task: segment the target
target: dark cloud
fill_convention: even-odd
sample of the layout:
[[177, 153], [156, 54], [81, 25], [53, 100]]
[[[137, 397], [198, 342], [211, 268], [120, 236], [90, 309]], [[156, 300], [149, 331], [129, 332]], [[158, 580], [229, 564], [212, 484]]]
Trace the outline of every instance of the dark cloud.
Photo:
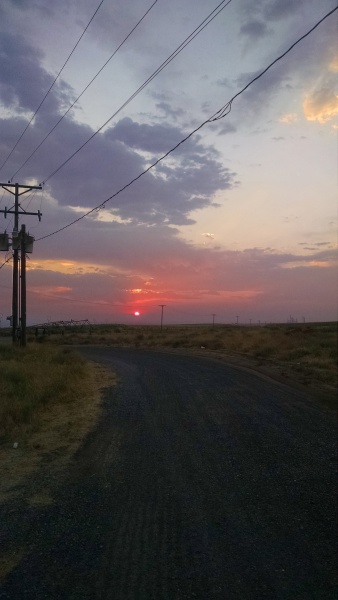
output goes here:
[[[249, 0], [241, 0], [240, 2], [239, 9], [240, 13], [247, 18], [250, 17], [250, 22], [255, 22], [255, 20], [264, 24], [267, 22], [278, 22], [292, 18], [296, 15], [303, 17], [309, 14], [309, 12], [313, 13], [318, 5], [317, 0], [256, 0], [254, 3]], [[322, 0], [321, 4], [323, 8], [323, 13], [328, 10], [333, 7], [329, 0]]]
[[162, 102], [156, 104], [155, 106], [167, 116], [172, 118], [176, 121], [178, 117], [183, 115], [184, 114], [184, 110], [180, 109], [175, 109], [167, 102], [162, 101]]
[[179, 128], [171, 126], [167, 124], [142, 124], [134, 122], [131, 118], [125, 117], [118, 122], [107, 134], [110, 139], [119, 141], [132, 148], [153, 153], [164, 152], [178, 143], [182, 138], [182, 132]]
[[[282, 88], [289, 82], [289, 75], [284, 64], [277, 64], [274, 68], [270, 70], [262, 77], [253, 82], [247, 90], [238, 98], [238, 108], [236, 105], [236, 112], [240, 111], [246, 115], [250, 120], [253, 116], [257, 121], [257, 116], [263, 113], [266, 115], [267, 110], [272, 99], [276, 97], [280, 93]], [[252, 81], [261, 74], [262, 69], [254, 72], [242, 73], [237, 79], [235, 83], [238, 90], [243, 89], [248, 83]], [[233, 111], [235, 106], [234, 104]]]
[[251, 20], [241, 26], [240, 30], [240, 34], [247, 36], [250, 40], [255, 41], [260, 38], [267, 36], [270, 32], [267, 26], [263, 21], [257, 20]]
[[52, 6], [46, 6], [44, 0], [33, 0], [28, 3], [26, 0], [3, 0], [3, 4], [8, 6], [6, 8], [13, 9], [13, 7], [19, 9], [23, 11], [38, 11], [44, 14], [48, 14], [49, 16], [53, 14], [52, 10]]
[[[176, 145], [186, 134], [178, 127], [167, 124], [143, 124], [129, 118], [124, 118], [99, 135], [87, 145], [58, 173], [49, 180], [47, 189], [62, 207], [73, 206], [90, 207], [101, 203], [142, 172], [150, 163], [142, 153], [150, 153], [152, 161]], [[231, 188], [234, 183], [234, 174], [220, 162], [220, 157], [215, 150], [202, 144], [199, 136], [195, 136], [179, 148], [166, 163], [161, 163], [157, 169], [146, 175], [126, 191], [112, 200], [107, 208], [122, 219], [131, 219], [135, 222], [185, 224], [192, 222], [188, 215], [193, 211], [211, 205], [216, 191]], [[11, 61], [2, 60], [0, 66], [3, 84], [1, 89], [3, 101], [9, 108], [15, 101], [20, 108], [34, 110], [53, 80], [42, 67], [42, 55], [22, 40], [6, 35], [2, 40], [2, 56]], [[91, 128], [74, 120], [72, 111], [20, 172], [20, 177], [35, 177], [38, 182], [47, 180], [56, 168], [93, 135]], [[72, 99], [72, 89], [62, 84], [55, 87], [6, 167], [5, 180], [10, 179], [58, 119], [64, 107]], [[3, 156], [8, 154], [26, 125], [26, 120], [15, 117], [1, 120], [2, 133], [0, 149]], [[168, 108], [162, 101], [162, 108]]]
[[[41, 66], [43, 55], [41, 51], [33, 47], [22, 37], [6, 32], [2, 32], [0, 38], [0, 102], [6, 108], [17, 111], [18, 113], [35, 112], [54, 81], [54, 77], [45, 71]], [[49, 119], [52, 113], [55, 113], [69, 105], [74, 98], [71, 88], [61, 80], [56, 83], [44, 104], [44, 110], [48, 111]]]
[[0, 39], [0, 97], [2, 105], [12, 109], [13, 107], [22, 112], [26, 110], [35, 110], [40, 102], [43, 93], [47, 91], [52, 82], [52, 77], [41, 69], [36, 69], [36, 64], [42, 60], [42, 54], [39, 50], [31, 48], [21, 37], [15, 36], [9, 33], [2, 32]]
[[283, 0], [282, 2], [279, 0], [269, 0], [263, 8], [263, 14], [267, 20], [275, 21], [286, 18], [296, 13], [301, 9], [302, 5], [306, 6], [307, 3], [306, 0], [297, 0], [297, 2], [294, 0]]
[[151, 90], [147, 90], [147, 95], [157, 100], [159, 100], [165, 102], [169, 102], [170, 98], [169, 94], [163, 92], [159, 92]]

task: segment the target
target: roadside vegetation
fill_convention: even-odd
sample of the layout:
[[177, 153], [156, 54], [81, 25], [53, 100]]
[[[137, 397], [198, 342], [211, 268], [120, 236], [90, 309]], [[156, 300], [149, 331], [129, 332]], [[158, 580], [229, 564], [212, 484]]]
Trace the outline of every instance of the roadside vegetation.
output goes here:
[[65, 330], [61, 333], [57, 330], [50, 330], [50, 335], [40, 336], [40, 340], [43, 344], [48, 340], [57, 344], [69, 345], [78, 344], [100, 344], [125, 347], [199, 350], [221, 356], [250, 359], [256, 365], [266, 366], [279, 365], [281, 373], [296, 378], [299, 383], [333, 391], [337, 389], [337, 322], [323, 323], [254, 326], [202, 325], [194, 325], [164, 326], [162, 330], [159, 326], [92, 325]]
[[[47, 344], [30, 343], [25, 349], [15, 347], [3, 340], [0, 343], [0, 504], [10, 498], [27, 493], [25, 486], [34, 481], [34, 492], [28, 499], [30, 504], [47, 504], [51, 502], [51, 494], [52, 484], [79, 447], [85, 437], [95, 424], [99, 416], [102, 397], [102, 389], [114, 384], [114, 376], [98, 365], [86, 361], [70, 347], [63, 347]], [[42, 467], [44, 476], [40, 478], [41, 490], [34, 480], [38, 467]]]
[[39, 419], [46, 410], [50, 410], [56, 403], [65, 405], [76, 401], [79, 395], [85, 394], [90, 378], [90, 371], [86, 369], [85, 362], [80, 355], [73, 352], [68, 348], [64, 349], [50, 345], [42, 347], [38, 345], [31, 345], [25, 350], [7, 345], [0, 345], [0, 361], [1, 365], [0, 376], [0, 439], [17, 432], [28, 432], [37, 427]]
[[[50, 329], [43, 335], [36, 337], [30, 331], [27, 349], [14, 348], [9, 344], [0, 344], [0, 441], [16, 434], [25, 435], [37, 430], [42, 419], [58, 406], [64, 412], [75, 406], [82, 412], [83, 400], [93, 388], [93, 365], [89, 365], [69, 346], [85, 344], [95, 344], [119, 347], [186, 350], [207, 353], [220, 358], [249, 359], [254, 366], [269, 367], [278, 366], [282, 377], [289, 378], [312, 388], [332, 392], [337, 389], [337, 323], [312, 324], [272, 325], [247, 327], [241, 326], [211, 325], [166, 326], [162, 329], [158, 326], [92, 325], [84, 327], [72, 327], [63, 331]], [[2, 329], [2, 335], [7, 333]]]

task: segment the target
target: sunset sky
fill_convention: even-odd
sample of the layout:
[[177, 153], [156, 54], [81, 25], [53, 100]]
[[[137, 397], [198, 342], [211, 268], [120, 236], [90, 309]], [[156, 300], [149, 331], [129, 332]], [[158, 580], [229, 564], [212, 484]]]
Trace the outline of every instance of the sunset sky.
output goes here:
[[[14, 147], [98, 7], [100, 0], [2, 0], [0, 6], [0, 181], [32, 185], [43, 183], [43, 191], [22, 196], [21, 209], [42, 212], [41, 223], [35, 216], [19, 217], [36, 240], [33, 254], [29, 255], [27, 279], [27, 316], [29, 324], [65, 319], [88, 319], [93, 322], [158, 324], [163, 303], [165, 323], [212, 323], [235, 323], [286, 322], [290, 317], [307, 322], [337, 319], [337, 246], [338, 10], [233, 102], [231, 112], [218, 121], [207, 124], [158, 165], [104, 205], [103, 203], [225, 105], [232, 97], [336, 6], [336, 0], [231, 0], [226, 8], [135, 97], [122, 110], [118, 110], [219, 4], [219, 0], [104, 0], [52, 89], [12, 153]], [[11, 312], [11, 261], [0, 270], [0, 315], [4, 327]], [[30, 156], [148, 10], [147, 15], [37, 151]], [[60, 232], [40, 240], [99, 205], [105, 206]], [[12, 232], [13, 219], [0, 214], [0, 232]], [[0, 209], [14, 205], [9, 193], [0, 189]], [[109, 123], [59, 170], [60, 166], [116, 113]], [[0, 265], [9, 255], [0, 252]]]

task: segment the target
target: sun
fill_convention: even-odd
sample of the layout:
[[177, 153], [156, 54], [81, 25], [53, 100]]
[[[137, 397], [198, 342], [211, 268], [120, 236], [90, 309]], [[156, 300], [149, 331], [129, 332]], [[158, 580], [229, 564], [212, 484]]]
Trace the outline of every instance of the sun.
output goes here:
[[140, 316], [140, 313], [137, 311], [135, 311], [134, 314], [136, 316]]

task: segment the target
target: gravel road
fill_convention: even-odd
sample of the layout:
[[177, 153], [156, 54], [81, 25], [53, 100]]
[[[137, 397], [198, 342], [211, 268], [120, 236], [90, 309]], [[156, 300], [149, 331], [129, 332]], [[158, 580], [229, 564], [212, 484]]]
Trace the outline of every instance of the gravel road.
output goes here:
[[137, 350], [87, 347], [80, 350], [86, 357], [103, 364], [118, 374], [120, 384], [106, 393], [101, 421], [75, 457], [50, 506], [22, 507], [20, 514], [17, 505], [3, 507], [2, 543], [9, 544], [15, 539], [22, 558], [3, 583], [0, 594], [1, 599], [40, 600], [86, 599], [121, 600], [263, 600], [336, 600], [335, 563], [336, 508], [335, 504], [336, 426], [334, 415], [299, 392], [257, 374], [205, 358]]

